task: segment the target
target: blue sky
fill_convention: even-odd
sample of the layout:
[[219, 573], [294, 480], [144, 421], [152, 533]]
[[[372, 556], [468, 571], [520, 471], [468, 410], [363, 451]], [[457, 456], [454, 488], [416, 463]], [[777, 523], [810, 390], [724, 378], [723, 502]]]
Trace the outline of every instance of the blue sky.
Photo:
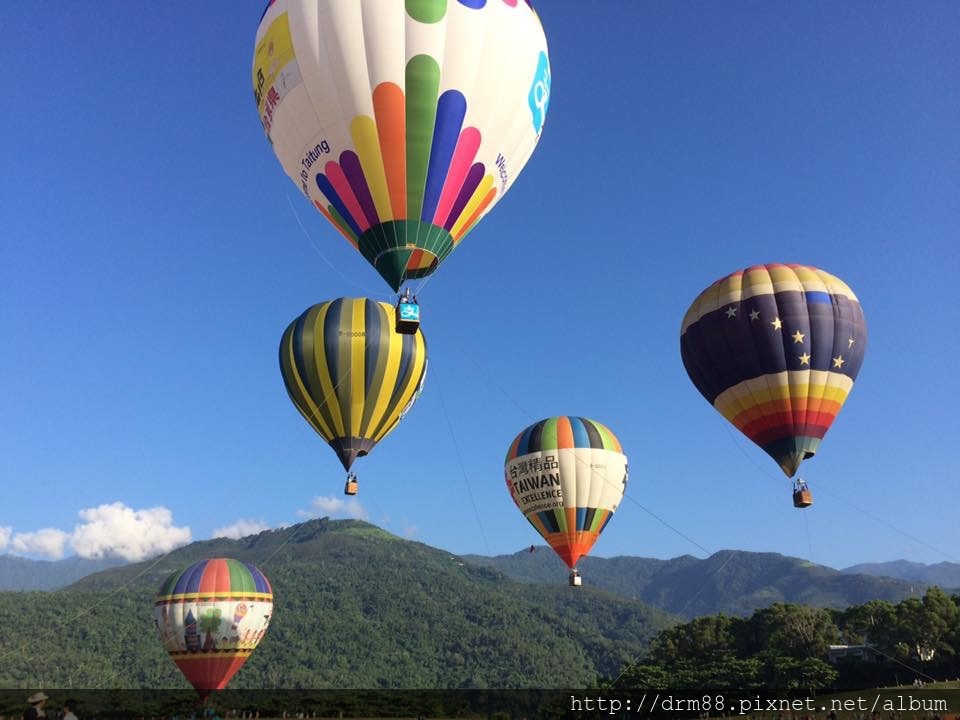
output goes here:
[[[306, 202], [282, 172], [260, 127], [249, 82], [254, 40], [263, 2], [16, 4], [4, 8], [7, 107], [0, 118], [4, 165], [0, 178], [0, 398], [0, 550], [38, 556], [118, 550], [135, 558], [247, 521], [247, 527], [275, 527], [310, 515], [363, 516], [393, 532], [458, 553], [504, 554], [541, 540], [516, 509], [503, 484], [503, 457], [515, 433], [542, 417], [569, 413], [594, 418], [616, 431], [631, 462], [628, 494], [593, 554], [666, 557], [732, 548], [785, 553], [836, 567], [897, 558], [957, 562], [958, 308], [960, 213], [960, 7], [956, 3], [540, 2], [552, 63], [552, 98], [541, 142], [513, 188], [420, 291], [431, 364], [424, 395], [399, 428], [356, 466], [363, 483], [358, 506], [342, 507], [343, 469], [286, 398], [276, 359], [281, 331], [314, 302], [348, 295], [390, 300], [387, 284]], [[691, 300], [713, 280], [750, 264], [799, 261], [844, 278], [864, 306], [870, 337], [866, 360], [849, 400], [814, 458], [802, 467], [818, 502], [808, 511], [793, 510], [780, 469], [707, 404], [684, 373], [679, 351], [679, 324]]]

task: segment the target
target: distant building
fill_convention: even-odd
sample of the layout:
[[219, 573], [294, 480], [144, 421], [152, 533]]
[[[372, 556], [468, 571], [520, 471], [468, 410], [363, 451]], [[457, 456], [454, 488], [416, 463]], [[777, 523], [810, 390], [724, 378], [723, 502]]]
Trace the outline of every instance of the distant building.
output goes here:
[[828, 645], [828, 661], [835, 664], [839, 659], [851, 658], [865, 662], [876, 663], [879, 659], [879, 654], [872, 645], [866, 644], [858, 645]]

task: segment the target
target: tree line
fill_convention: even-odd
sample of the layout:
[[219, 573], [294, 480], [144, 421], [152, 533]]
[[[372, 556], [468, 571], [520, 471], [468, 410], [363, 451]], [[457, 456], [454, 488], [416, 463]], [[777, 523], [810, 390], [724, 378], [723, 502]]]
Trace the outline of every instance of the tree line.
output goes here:
[[947, 595], [941, 588], [931, 587], [922, 598], [908, 598], [896, 604], [878, 599], [840, 611], [779, 602], [743, 618], [720, 614], [700, 617], [662, 631], [651, 642], [648, 654], [640, 661], [624, 667], [619, 677], [606, 680], [622, 687], [648, 688], [813, 689], [852, 689], [960, 677], [960, 595]]

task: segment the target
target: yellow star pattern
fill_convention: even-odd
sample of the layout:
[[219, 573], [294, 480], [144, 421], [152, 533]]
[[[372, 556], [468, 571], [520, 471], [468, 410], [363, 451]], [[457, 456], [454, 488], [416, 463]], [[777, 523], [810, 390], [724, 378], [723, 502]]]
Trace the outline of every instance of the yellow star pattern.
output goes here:
[[808, 365], [809, 367], [810, 361], [810, 355], [805, 352], [804, 354], [798, 357], [801, 365]]
[[798, 343], [803, 343], [805, 335], [798, 330], [797, 330], [795, 334], [792, 336], [795, 344]]
[[841, 355], [833, 359], [833, 368], [842, 369], [843, 364], [846, 362], [842, 357]]
[[780, 317], [776, 317], [771, 323], [771, 324], [775, 330], [780, 330], [782, 326], [782, 321], [778, 318]]

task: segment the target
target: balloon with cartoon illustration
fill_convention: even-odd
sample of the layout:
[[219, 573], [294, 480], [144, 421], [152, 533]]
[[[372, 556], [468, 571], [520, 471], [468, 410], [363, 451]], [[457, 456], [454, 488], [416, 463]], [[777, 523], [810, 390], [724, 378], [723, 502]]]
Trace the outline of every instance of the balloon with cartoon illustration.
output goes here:
[[273, 594], [269, 581], [255, 566], [232, 559], [218, 558], [197, 562], [181, 572], [172, 574], [164, 583], [155, 599], [155, 618], [162, 643], [170, 656], [204, 701], [211, 691], [223, 689], [249, 657], [265, 633], [273, 612]]

